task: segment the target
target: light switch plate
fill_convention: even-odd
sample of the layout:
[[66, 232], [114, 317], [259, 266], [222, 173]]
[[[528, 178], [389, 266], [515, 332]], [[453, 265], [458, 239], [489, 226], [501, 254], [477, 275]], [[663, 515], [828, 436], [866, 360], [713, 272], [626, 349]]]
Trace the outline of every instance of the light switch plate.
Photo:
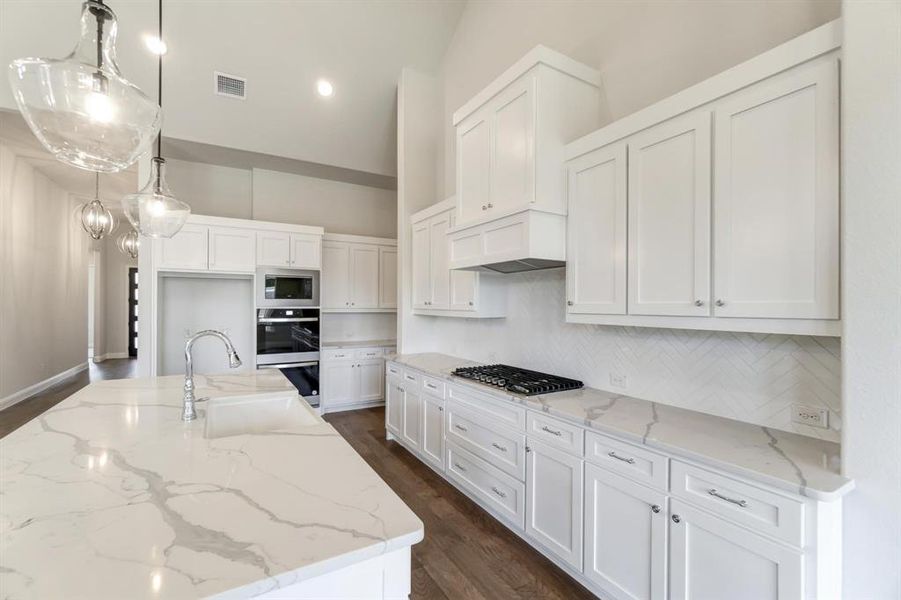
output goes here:
[[617, 388], [622, 389], [626, 389], [628, 380], [626, 375], [621, 374], [617, 373], [610, 373], [609, 377], [610, 385]]
[[828, 428], [828, 409], [820, 407], [813, 407], [797, 404], [792, 404], [792, 421], [796, 423], [822, 428]]

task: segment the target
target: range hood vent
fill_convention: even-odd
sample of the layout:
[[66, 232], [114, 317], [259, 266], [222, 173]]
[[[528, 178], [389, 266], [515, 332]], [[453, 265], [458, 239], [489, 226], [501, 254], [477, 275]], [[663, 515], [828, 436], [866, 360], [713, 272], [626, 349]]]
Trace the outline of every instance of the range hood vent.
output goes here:
[[560, 268], [565, 267], [565, 262], [561, 261], [540, 259], [521, 259], [492, 264], [482, 265], [482, 269], [504, 274], [510, 274], [530, 271]]

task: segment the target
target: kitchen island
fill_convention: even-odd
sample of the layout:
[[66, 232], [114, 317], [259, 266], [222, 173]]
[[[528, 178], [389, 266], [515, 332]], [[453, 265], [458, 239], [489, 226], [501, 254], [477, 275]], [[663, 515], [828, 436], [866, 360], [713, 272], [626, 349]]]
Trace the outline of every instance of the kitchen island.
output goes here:
[[410, 547], [423, 538], [423, 524], [332, 427], [320, 419], [298, 396], [289, 382], [277, 370], [240, 375], [194, 376], [198, 394], [200, 418], [190, 423], [181, 422], [182, 376], [107, 381], [91, 384], [0, 441], [0, 585], [4, 598], [249, 598], [406, 598], [410, 590]]

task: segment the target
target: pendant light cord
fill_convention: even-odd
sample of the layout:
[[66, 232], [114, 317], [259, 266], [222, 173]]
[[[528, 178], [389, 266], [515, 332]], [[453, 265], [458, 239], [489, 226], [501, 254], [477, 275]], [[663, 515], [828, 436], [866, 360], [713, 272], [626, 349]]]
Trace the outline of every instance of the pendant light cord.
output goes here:
[[[158, 56], [158, 103], [162, 112], [162, 70], [163, 54], [161, 51]], [[158, 0], [158, 13], [159, 17], [158, 28], [158, 39], [161, 48], [163, 43], [163, 5], [162, 0]], [[161, 158], [162, 128], [161, 126], [160, 129], [157, 141], [157, 149], [156, 158]]]

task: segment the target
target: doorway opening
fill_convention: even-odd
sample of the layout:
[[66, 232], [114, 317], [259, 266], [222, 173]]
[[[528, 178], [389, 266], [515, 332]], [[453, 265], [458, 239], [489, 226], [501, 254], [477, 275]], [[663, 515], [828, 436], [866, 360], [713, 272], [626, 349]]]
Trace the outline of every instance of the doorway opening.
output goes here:
[[129, 337], [128, 350], [128, 354], [130, 358], [137, 358], [138, 348], [138, 268], [131, 266], [128, 270], [128, 333]]

